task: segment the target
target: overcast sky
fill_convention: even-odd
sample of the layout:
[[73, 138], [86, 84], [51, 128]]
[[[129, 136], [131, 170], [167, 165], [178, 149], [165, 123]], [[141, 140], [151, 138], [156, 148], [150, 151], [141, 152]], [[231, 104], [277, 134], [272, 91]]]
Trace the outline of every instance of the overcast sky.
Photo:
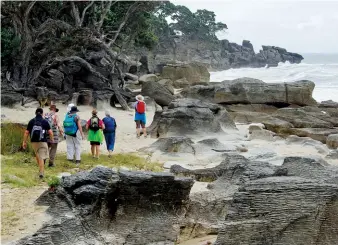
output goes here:
[[250, 40], [254, 46], [256, 53], [261, 47], [261, 45], [271, 45], [283, 47], [292, 52], [305, 53], [338, 53], [338, 0], [252, 0], [199, 0], [195, 1], [189, 0], [171, 0], [175, 5], [186, 5], [193, 13], [198, 9], [207, 9], [215, 12], [217, 21], [225, 22], [228, 26], [227, 31], [218, 35], [221, 39], [225, 38], [233, 42], [241, 43], [243, 39]]

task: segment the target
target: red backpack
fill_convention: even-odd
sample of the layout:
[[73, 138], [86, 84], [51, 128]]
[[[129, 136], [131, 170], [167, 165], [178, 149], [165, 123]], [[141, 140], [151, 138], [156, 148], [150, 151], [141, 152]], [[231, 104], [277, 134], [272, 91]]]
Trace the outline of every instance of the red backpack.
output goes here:
[[145, 112], [145, 102], [141, 101], [138, 101], [136, 107], [136, 111], [140, 114], [144, 114]]

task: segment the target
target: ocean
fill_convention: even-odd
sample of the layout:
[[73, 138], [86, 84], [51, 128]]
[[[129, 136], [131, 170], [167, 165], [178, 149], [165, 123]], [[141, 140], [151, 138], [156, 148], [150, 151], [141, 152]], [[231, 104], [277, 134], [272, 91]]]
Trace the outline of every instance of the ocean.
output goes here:
[[232, 69], [215, 72], [211, 72], [210, 82], [220, 82], [224, 80], [230, 80], [243, 77], [249, 77], [259, 79], [268, 83], [276, 83], [291, 82], [301, 80], [308, 80], [312, 81], [316, 84], [313, 94], [313, 96], [318, 102], [328, 100], [338, 101], [338, 54], [302, 54], [304, 58], [301, 64], [280, 63], [278, 67], [264, 68], [246, 68]]

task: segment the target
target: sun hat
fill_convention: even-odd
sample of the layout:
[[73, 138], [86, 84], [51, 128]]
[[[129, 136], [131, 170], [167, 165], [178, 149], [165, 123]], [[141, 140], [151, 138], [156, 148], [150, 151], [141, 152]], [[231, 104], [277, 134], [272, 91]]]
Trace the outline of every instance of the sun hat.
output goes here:
[[77, 106], [72, 106], [70, 110], [70, 112], [79, 112], [79, 109], [78, 111]]
[[50, 105], [50, 109], [49, 107], [50, 110], [55, 110], [57, 112], [60, 110], [55, 106], [57, 105]]
[[136, 100], [140, 101], [144, 101], [144, 97], [142, 95], [138, 95], [134, 98], [136, 98]]
[[71, 108], [71, 107], [76, 106], [72, 103], [71, 103], [69, 104], [68, 104], [67, 108], [67, 112], [70, 112]]

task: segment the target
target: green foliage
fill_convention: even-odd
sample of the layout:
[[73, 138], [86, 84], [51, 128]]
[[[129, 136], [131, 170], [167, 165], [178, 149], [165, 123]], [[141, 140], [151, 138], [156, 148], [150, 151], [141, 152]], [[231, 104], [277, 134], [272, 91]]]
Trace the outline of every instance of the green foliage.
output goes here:
[[53, 176], [51, 177], [47, 180], [47, 183], [49, 187], [54, 187], [54, 188], [60, 185], [60, 178], [56, 177], [57, 176]]
[[1, 28], [1, 58], [2, 66], [6, 65], [10, 62], [12, 58], [16, 56], [19, 49], [20, 43], [20, 38], [16, 36], [15, 35], [13, 30], [8, 28]]
[[177, 5], [175, 11], [170, 17], [174, 22], [169, 25], [172, 29], [180, 31], [190, 38], [197, 39], [216, 39], [216, 33], [223, 30], [227, 28], [226, 24], [219, 22], [215, 22], [215, 16], [214, 12], [205, 9], [201, 10], [197, 10], [194, 14], [187, 8], [188, 7]]
[[[10, 123], [2, 123], [1, 128], [1, 154], [4, 155], [10, 155], [20, 151], [22, 151], [22, 147], [23, 137], [25, 131], [24, 127], [18, 124]], [[33, 150], [29, 141], [27, 143], [27, 147], [26, 152], [33, 152]]]

